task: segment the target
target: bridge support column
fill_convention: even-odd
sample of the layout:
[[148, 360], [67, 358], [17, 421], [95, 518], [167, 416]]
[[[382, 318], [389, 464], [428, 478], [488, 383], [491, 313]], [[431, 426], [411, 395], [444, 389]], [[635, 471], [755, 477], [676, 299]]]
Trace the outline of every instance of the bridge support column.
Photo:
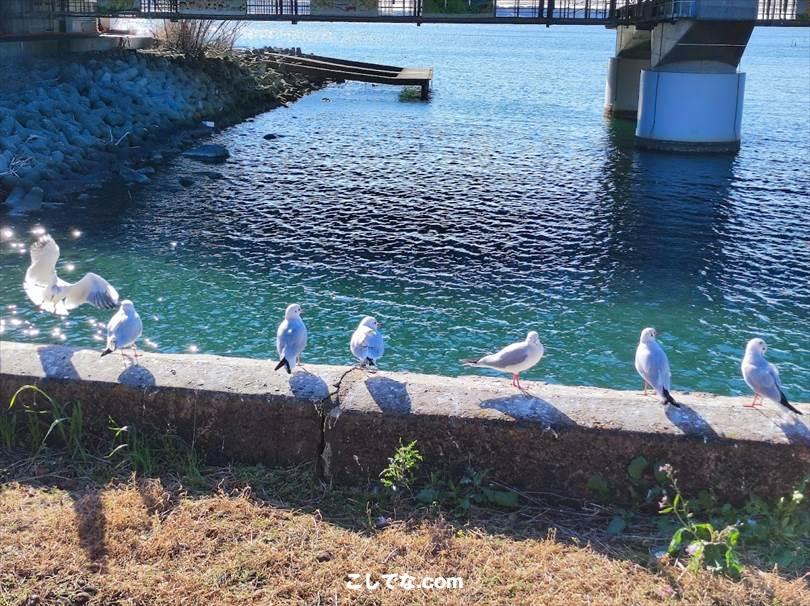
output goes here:
[[670, 71], [644, 70], [641, 75], [640, 98], [636, 135], [638, 144], [644, 147], [680, 151], [709, 151], [730, 152], [737, 151], [740, 146], [745, 73], [703, 73], [699, 71]]
[[735, 152], [740, 146], [745, 74], [737, 72], [737, 67], [754, 26], [753, 15], [750, 20], [731, 21], [687, 19], [658, 24], [652, 31], [652, 45], [651, 68], [641, 72], [638, 120], [636, 131], [637, 142], [640, 146], [666, 150]]
[[610, 59], [605, 92], [605, 112], [608, 116], [636, 120], [638, 106], [640, 77], [641, 71], [650, 67], [650, 31], [637, 30], [634, 26], [618, 26], [616, 37], [616, 56]]

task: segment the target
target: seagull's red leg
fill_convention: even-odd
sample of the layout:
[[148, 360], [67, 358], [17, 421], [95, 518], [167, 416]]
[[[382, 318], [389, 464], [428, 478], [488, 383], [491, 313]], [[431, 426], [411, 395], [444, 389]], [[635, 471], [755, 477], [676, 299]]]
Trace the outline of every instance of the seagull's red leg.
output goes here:
[[643, 395], [646, 396], [647, 396], [647, 382], [645, 381], [643, 381]]
[[523, 390], [523, 388], [520, 383], [519, 373], [518, 375], [516, 372], [515, 376], [516, 380], [516, 387], [521, 390]]
[[513, 387], [517, 387], [516, 381], [517, 375], [518, 374], [512, 373], [512, 379], [511, 384]]
[[743, 405], [743, 406], [748, 408], [752, 408], [756, 407], [757, 404], [756, 403], [758, 398], [758, 394], [755, 393], [752, 402], [749, 404]]

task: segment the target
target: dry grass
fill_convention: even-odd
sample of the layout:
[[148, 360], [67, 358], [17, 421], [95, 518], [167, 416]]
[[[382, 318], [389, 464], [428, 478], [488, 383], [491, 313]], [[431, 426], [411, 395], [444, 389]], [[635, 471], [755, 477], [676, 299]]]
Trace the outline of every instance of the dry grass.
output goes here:
[[[640, 565], [606, 546], [578, 544], [540, 522], [521, 523], [516, 513], [476, 512], [469, 521], [452, 523], [437, 515], [415, 517], [399, 514], [400, 521], [376, 531], [363, 491], [327, 490], [313, 480], [309, 469], [279, 473], [253, 468], [204, 470], [205, 486], [188, 493], [178, 478], [114, 480], [106, 483], [83, 476], [85, 472], [61, 461], [15, 469], [0, 487], [0, 604], [459, 604], [536, 604], [568, 606], [581, 604], [810, 605], [808, 577], [789, 580], [772, 573], [749, 568], [739, 583], [705, 572], [694, 574], [669, 564]], [[464, 589], [352, 591], [345, 586], [348, 573], [408, 573], [414, 576], [462, 577]]]
[[198, 59], [210, 54], [216, 54], [227, 53], [233, 49], [239, 37], [246, 26], [246, 22], [225, 20], [218, 21], [208, 20], [190, 20], [168, 21], [164, 20], [152, 29], [152, 35], [166, 48], [183, 53], [186, 57]]

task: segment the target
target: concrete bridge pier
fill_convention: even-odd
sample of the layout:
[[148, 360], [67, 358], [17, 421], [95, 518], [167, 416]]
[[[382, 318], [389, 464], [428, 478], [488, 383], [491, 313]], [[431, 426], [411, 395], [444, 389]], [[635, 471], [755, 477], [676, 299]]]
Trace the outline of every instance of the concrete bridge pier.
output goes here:
[[616, 27], [616, 55], [609, 60], [608, 75], [605, 91], [605, 114], [611, 117], [636, 120], [637, 116], [640, 77], [642, 70], [649, 69], [651, 65], [651, 32], [647, 30], [640, 30], [632, 25]]
[[735, 152], [740, 147], [745, 75], [736, 70], [754, 27], [756, 12], [756, 0], [738, 0], [731, 5], [720, 0], [699, 0], [690, 8], [690, 17], [656, 24], [651, 33], [651, 68], [641, 71], [636, 139], [640, 146], [664, 150]]

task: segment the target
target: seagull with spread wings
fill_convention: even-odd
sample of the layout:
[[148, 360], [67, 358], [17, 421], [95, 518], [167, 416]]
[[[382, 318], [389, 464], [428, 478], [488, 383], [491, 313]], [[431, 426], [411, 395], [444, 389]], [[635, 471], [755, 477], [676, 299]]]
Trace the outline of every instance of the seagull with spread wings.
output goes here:
[[113, 309], [118, 306], [119, 296], [115, 288], [102, 277], [94, 273], [88, 273], [77, 282], [71, 283], [58, 277], [56, 267], [60, 254], [60, 249], [52, 237], [46, 233], [30, 246], [31, 263], [26, 272], [23, 287], [29, 299], [44, 311], [64, 316], [74, 309], [85, 303], [100, 309]]

